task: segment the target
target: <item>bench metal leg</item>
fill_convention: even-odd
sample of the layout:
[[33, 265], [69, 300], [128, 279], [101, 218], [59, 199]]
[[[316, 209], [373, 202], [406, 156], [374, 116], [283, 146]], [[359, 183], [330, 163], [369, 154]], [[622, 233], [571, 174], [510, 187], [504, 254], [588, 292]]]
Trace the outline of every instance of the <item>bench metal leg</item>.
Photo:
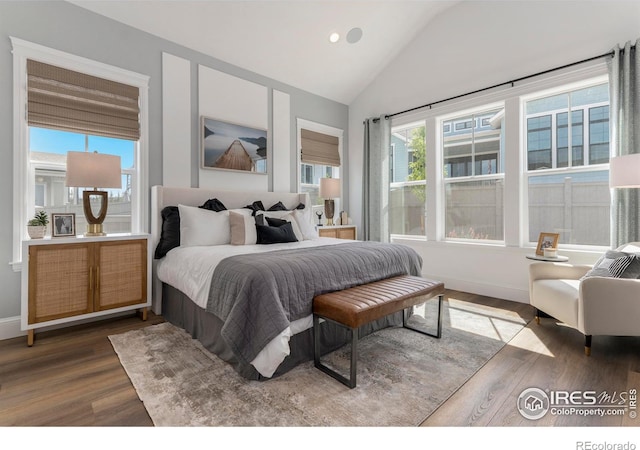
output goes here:
[[403, 316], [403, 327], [420, 333], [426, 335], [437, 338], [441, 338], [442, 330], [442, 313], [443, 295], [438, 295], [438, 305], [437, 326], [437, 330], [435, 334], [416, 328], [407, 325], [407, 310], [404, 310], [402, 314]]
[[320, 345], [319, 316], [314, 313], [313, 318], [314, 355], [314, 363], [315, 367], [352, 389], [356, 387], [357, 359], [357, 353], [358, 329], [346, 327], [340, 323], [324, 318], [323, 319], [332, 322], [349, 329], [351, 332], [351, 350], [350, 373], [350, 378], [348, 379], [332, 369], [321, 363], [320, 358]]

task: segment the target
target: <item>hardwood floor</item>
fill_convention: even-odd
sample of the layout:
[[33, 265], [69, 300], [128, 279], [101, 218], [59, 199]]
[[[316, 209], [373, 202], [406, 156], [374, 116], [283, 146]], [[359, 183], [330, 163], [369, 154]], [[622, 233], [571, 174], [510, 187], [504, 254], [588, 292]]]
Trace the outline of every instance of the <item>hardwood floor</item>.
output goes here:
[[150, 313], [146, 322], [135, 315], [36, 334], [34, 347], [26, 347], [26, 337], [0, 341], [0, 426], [153, 426], [152, 422], [119, 361], [107, 336], [162, 322], [163, 318]]
[[[516, 409], [517, 398], [524, 389], [531, 387], [553, 390], [590, 390], [612, 394], [640, 388], [640, 338], [594, 337], [592, 357], [585, 357], [583, 350], [583, 336], [576, 331], [559, 325], [552, 319], [542, 319], [541, 325], [536, 325], [533, 320], [533, 309], [528, 305], [456, 291], [447, 291], [447, 301], [451, 307], [460, 302], [469, 302], [479, 309], [500, 308], [530, 323], [465, 384], [435, 411], [422, 426], [638, 426], [640, 419], [632, 419], [628, 416], [586, 417], [576, 415], [554, 416], [549, 414], [537, 421], [525, 420]], [[26, 347], [26, 337], [0, 341], [0, 426], [153, 426], [149, 416], [138, 398], [107, 337], [116, 334], [162, 322], [162, 318], [151, 313], [145, 323], [134, 315], [36, 334], [35, 346]]]
[[[517, 399], [524, 389], [534, 387], [547, 391], [592, 391], [609, 394], [614, 401], [619, 401], [619, 393], [640, 388], [640, 337], [623, 337], [593, 336], [592, 355], [588, 358], [584, 353], [584, 336], [576, 330], [564, 326], [551, 318], [541, 318], [540, 326], [533, 320], [495, 356], [425, 421], [421, 426], [522, 426], [640, 426], [640, 418], [632, 419], [628, 413], [616, 416], [584, 416], [574, 413], [563, 415], [547, 413], [543, 418], [536, 420], [525, 419], [517, 410]], [[484, 302], [484, 298], [467, 294], [453, 294], [450, 298]], [[534, 310], [526, 305], [530, 310], [524, 317], [528, 317]], [[507, 301], [504, 308], [510, 308]]]

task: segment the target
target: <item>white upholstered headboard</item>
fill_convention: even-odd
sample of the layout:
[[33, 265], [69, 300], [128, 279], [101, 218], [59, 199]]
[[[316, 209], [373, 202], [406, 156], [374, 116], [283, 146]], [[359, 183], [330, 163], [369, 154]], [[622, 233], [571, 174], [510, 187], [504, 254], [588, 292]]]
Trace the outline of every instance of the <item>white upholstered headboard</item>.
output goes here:
[[[309, 205], [310, 199], [308, 194], [296, 193], [280, 193], [260, 191], [230, 191], [194, 188], [181, 188], [158, 186], [152, 186], [151, 191], [151, 237], [152, 253], [154, 253], [160, 238], [162, 227], [161, 210], [167, 206], [176, 206], [180, 204], [192, 206], [201, 206], [207, 199], [217, 198], [229, 209], [242, 208], [256, 201], [261, 201], [267, 209], [280, 200], [288, 209], [294, 209], [300, 202]], [[153, 280], [152, 284], [153, 298], [153, 311], [157, 314], [161, 314], [162, 286], [156, 275], [156, 262], [154, 258], [153, 265]]]

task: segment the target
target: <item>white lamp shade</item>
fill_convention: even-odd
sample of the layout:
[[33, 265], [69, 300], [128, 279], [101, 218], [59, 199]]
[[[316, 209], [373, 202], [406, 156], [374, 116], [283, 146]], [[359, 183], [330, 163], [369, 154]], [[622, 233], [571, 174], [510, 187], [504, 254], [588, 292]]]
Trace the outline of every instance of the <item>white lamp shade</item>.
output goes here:
[[640, 188], [640, 153], [635, 153], [611, 158], [610, 163], [610, 188]]
[[340, 197], [340, 179], [334, 178], [320, 178], [319, 196], [322, 198], [327, 199], [334, 199]]
[[67, 152], [67, 167], [65, 185], [69, 187], [117, 188], [122, 188], [120, 156], [115, 155], [101, 154], [94, 152]]

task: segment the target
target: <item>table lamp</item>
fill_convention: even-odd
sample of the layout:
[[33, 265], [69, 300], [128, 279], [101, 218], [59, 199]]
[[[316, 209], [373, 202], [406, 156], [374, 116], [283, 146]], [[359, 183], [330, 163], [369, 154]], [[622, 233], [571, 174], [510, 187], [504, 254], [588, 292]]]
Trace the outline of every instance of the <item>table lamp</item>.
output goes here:
[[326, 222], [328, 226], [334, 225], [333, 219], [335, 210], [334, 199], [340, 197], [340, 179], [334, 178], [320, 178], [319, 196], [324, 199], [324, 209], [327, 222]]
[[[99, 190], [98, 188], [122, 188], [120, 156], [114, 155], [100, 154], [96, 152], [70, 152], [67, 155], [66, 187], [74, 187], [93, 188], [93, 190], [83, 190], [83, 208], [85, 217], [87, 221], [87, 231], [84, 236], [104, 236], [102, 224], [107, 214], [108, 200], [108, 192]], [[96, 218], [92, 210], [91, 202], [92, 196], [101, 200], [100, 210]]]
[[610, 188], [640, 188], [640, 153], [634, 153], [610, 158]]

